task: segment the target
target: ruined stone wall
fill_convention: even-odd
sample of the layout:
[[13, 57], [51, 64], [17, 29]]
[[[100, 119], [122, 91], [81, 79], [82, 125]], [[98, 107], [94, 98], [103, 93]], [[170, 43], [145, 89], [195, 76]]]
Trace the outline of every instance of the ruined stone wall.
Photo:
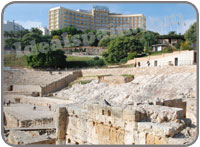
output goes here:
[[36, 131], [16, 131], [12, 130], [9, 134], [8, 137], [8, 141], [7, 139], [8, 143], [9, 143], [13, 145], [17, 145], [34, 144], [55, 144], [56, 140], [54, 136], [51, 136], [50, 138], [46, 135], [45, 134], [41, 135]]
[[77, 78], [82, 76], [82, 72], [80, 71], [75, 71], [77, 72], [73, 72], [73, 74], [70, 74], [67, 76], [58, 80], [51, 82], [51, 83], [44, 86], [41, 86], [41, 95], [44, 95], [50, 93], [55, 92], [62, 89], [63, 88], [67, 86], [68, 86], [69, 83], [77, 79]]
[[38, 85], [13, 85], [13, 91], [16, 92], [33, 92], [33, 91], [37, 92], [41, 92], [41, 87]]
[[94, 104], [86, 104], [82, 105], [71, 105], [66, 107], [68, 115], [68, 121], [66, 129], [66, 144], [170, 144], [170, 138], [177, 134], [184, 128], [185, 124], [184, 122], [176, 121], [184, 119], [184, 110], [180, 108], [176, 108], [163, 106], [149, 105], [129, 106], [125, 108], [117, 107], [109, 107], [104, 105]]
[[130, 77], [120, 76], [104, 76], [100, 77], [99, 75], [98, 80], [98, 82], [102, 82], [110, 84], [121, 84], [130, 82], [135, 78]]
[[15, 119], [17, 118], [8, 113], [4, 112], [4, 116], [6, 125], [6, 127], [11, 128], [15, 128], [19, 126], [20, 125], [19, 122], [20, 124], [19, 120]]
[[11, 113], [7, 112], [5, 112], [4, 116], [5, 114], [5, 118], [6, 126], [8, 128], [26, 128], [40, 126], [44, 126], [50, 124], [54, 123], [53, 122], [53, 117], [51, 118], [44, 118], [32, 120], [23, 120], [17, 117]]
[[24, 93], [26, 95], [39, 96], [39, 95], [43, 96], [50, 93], [55, 92], [62, 89], [63, 88], [67, 86], [68, 86], [69, 83], [72, 82], [77, 79], [77, 78], [82, 76], [82, 72], [80, 71], [75, 71], [73, 73], [63, 77], [54, 81], [52, 81], [48, 84], [44, 85], [13, 85], [13, 89], [6, 93]]

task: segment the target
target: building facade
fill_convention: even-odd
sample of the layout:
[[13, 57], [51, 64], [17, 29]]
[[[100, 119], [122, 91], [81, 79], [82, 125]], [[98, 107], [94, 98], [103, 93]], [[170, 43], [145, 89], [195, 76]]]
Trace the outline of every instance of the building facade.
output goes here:
[[37, 28], [42, 31], [42, 35], [49, 35], [49, 30], [45, 27], [40, 26], [40, 27]]
[[18, 24], [13, 21], [7, 21], [7, 22], [3, 24], [3, 30], [6, 31], [11, 31], [15, 32], [26, 29], [22, 26]]
[[144, 15], [143, 14], [125, 15], [115, 13], [111, 13], [109, 12], [109, 8], [104, 6], [93, 6], [93, 10], [82, 10], [80, 9], [75, 11], [61, 7], [59, 7], [53, 8], [49, 10], [49, 29], [50, 33], [53, 30], [61, 29], [65, 27], [72, 26], [76, 27], [79, 30], [87, 30], [85, 29], [94, 30], [104, 30], [113, 33], [115, 33], [126, 30], [139, 28], [144, 29], [146, 29], [146, 19]]

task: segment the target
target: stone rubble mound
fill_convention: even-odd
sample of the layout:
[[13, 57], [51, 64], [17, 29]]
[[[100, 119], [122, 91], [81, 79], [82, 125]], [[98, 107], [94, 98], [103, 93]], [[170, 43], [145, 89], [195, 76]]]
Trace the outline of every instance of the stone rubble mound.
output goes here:
[[170, 75], [158, 75], [140, 76], [136, 77], [133, 81], [128, 83], [116, 85], [110, 85], [106, 83], [98, 83], [96, 79], [89, 83], [84, 85], [78, 84], [73, 85], [72, 88], [62, 90], [56, 93], [58, 98], [62, 98], [71, 100], [77, 102], [83, 103], [84, 102], [93, 100], [97, 101], [101, 101], [105, 99], [114, 105], [131, 104], [143, 103], [147, 102], [151, 102], [158, 98], [161, 99], [165, 99], [188, 98], [196, 98], [196, 73], [175, 73]]

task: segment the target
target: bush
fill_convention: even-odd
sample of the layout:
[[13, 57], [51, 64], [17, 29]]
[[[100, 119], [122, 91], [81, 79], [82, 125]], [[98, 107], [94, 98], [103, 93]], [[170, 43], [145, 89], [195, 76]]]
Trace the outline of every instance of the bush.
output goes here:
[[180, 49], [183, 50], [192, 50], [191, 43], [190, 43], [186, 41], [184, 42], [182, 42], [180, 46]]
[[103, 38], [99, 41], [98, 46], [103, 47], [107, 47], [110, 43], [112, 39], [109, 37], [105, 37]]
[[98, 59], [100, 60], [93, 60], [79, 61], [67, 61], [66, 66], [69, 68], [76, 68], [89, 67], [93, 67], [97, 66], [100, 67], [105, 65], [105, 63], [103, 59]]
[[46, 53], [43, 53], [38, 50], [38, 45], [37, 47], [37, 52], [36, 54], [28, 55], [26, 57], [26, 61], [29, 66], [33, 68], [64, 68], [66, 65], [66, 56], [64, 55], [64, 51], [60, 50], [53, 50], [49, 49]]
[[178, 40], [178, 41], [175, 45], [176, 49], [179, 50], [182, 42], [184, 42], [182, 40]]
[[125, 77], [129, 77], [134, 78], [134, 75], [128, 74], [122, 74], [121, 76]]
[[161, 51], [164, 53], [172, 53], [173, 52], [173, 48], [169, 46], [167, 47], [166, 47]]
[[121, 59], [119, 63], [122, 64], [122, 63], [126, 63], [128, 60], [128, 58], [126, 57], [122, 59]]
[[103, 51], [105, 52], [102, 52], [102, 56], [105, 58], [107, 58], [109, 55], [107, 51]]
[[133, 59], [137, 56], [137, 52], [132, 52], [128, 53], [128, 60]]
[[97, 56], [93, 58], [95, 59], [93, 60], [97, 60], [101, 59]]

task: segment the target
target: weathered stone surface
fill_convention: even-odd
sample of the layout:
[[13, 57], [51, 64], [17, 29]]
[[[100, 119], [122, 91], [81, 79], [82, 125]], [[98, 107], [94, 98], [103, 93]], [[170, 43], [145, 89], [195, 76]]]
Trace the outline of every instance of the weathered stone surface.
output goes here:
[[66, 109], [66, 107], [59, 107], [56, 112], [57, 117], [56, 122], [56, 144], [65, 144], [66, 140], [66, 129], [68, 125], [68, 113]]
[[186, 107], [186, 102], [183, 102], [182, 99], [170, 99], [166, 100], [158, 101], [157, 100], [156, 105], [159, 105], [171, 107], [182, 108], [184, 111], [184, 117], [186, 117], [186, 109], [187, 105]]
[[134, 80], [135, 79], [131, 77], [119, 76], [105, 76], [98, 79], [100, 80], [98, 81], [103, 82], [109, 84], [121, 84], [130, 82]]
[[146, 111], [146, 116], [148, 120], [149, 118], [149, 121], [154, 122], [159, 122], [159, 123], [167, 121], [173, 121], [177, 119], [181, 119], [184, 118], [184, 110], [180, 108], [176, 108], [163, 106], [147, 105], [138, 105], [139, 109], [142, 109]]
[[[162, 68], [155, 68], [153, 71], [145, 69], [123, 69], [137, 76], [133, 81], [126, 84], [113, 85], [109, 85], [105, 83], [99, 83], [93, 80], [91, 83], [83, 85], [77, 84], [68, 89], [65, 89], [60, 92], [53, 94], [57, 98], [53, 97], [23, 97], [16, 96], [11, 101], [15, 103], [34, 104], [47, 108], [50, 103], [52, 106], [52, 111], [55, 111], [56, 105], [59, 104], [68, 104], [61, 106], [68, 111], [69, 115], [63, 115], [63, 117], [57, 118], [61, 123], [57, 123], [57, 127], [62, 127], [65, 129], [57, 129], [57, 139], [57, 144], [141, 144], [170, 144], [170, 141], [176, 143], [177, 138], [185, 136], [191, 139], [191, 136], [195, 136], [196, 131], [187, 127], [192, 126], [190, 121], [183, 121], [186, 109], [188, 112], [188, 105], [186, 105], [185, 99], [195, 97], [195, 89], [187, 88], [193, 86], [197, 75], [192, 71], [188, 70], [186, 74], [179, 71], [183, 68], [177, 67], [173, 73], [168, 72], [164, 72]], [[33, 113], [33, 115], [29, 116], [24, 112], [22, 117], [27, 116], [34, 119], [33, 120], [38, 123], [35, 125], [41, 125], [45, 120], [37, 119], [36, 114], [40, 116], [43, 114], [44, 110], [39, 113]], [[27, 118], [17, 122], [15, 117], [8, 122], [12, 122], [18, 126], [27, 126], [26, 124], [32, 123]], [[52, 84], [47, 91], [51, 91], [56, 89], [56, 83], [59, 82], [62, 86], [65, 82], [58, 78]], [[150, 100], [158, 97], [161, 101], [153, 105], [153, 101]], [[103, 103], [103, 99], [106, 99], [111, 105], [110, 107]], [[192, 108], [190, 113], [194, 114], [195, 107], [192, 103], [191, 108]], [[22, 119], [16, 112], [16, 117]], [[38, 134], [31, 133], [32, 137]], [[80, 76], [78, 72], [72, 73]], [[68, 119], [68, 124], [63, 123]], [[171, 68], [164, 69], [173, 71]], [[70, 75], [71, 80], [75, 78]], [[120, 76], [122, 71], [118, 71]], [[115, 68], [112, 72], [116, 73]], [[17, 102], [16, 98], [21, 99]], [[176, 137], [171, 141], [172, 137]], [[184, 102], [179, 99], [184, 99]], [[20, 107], [18, 112], [21, 112]], [[161, 98], [168, 98], [164, 100]], [[47, 115], [49, 113], [45, 111]]]
[[151, 145], [155, 145], [153, 144], [159, 145], [168, 144], [168, 140], [165, 138], [156, 136], [149, 134], [147, 134], [146, 137], [146, 144]]
[[53, 118], [54, 112], [48, 110], [48, 107], [43, 107], [37, 106], [36, 110], [33, 110], [33, 105], [25, 104], [12, 104], [8, 107], [4, 107], [5, 119], [7, 125], [5, 125], [9, 128], [27, 127], [34, 127], [38, 125], [43, 126], [41, 125], [46, 125], [53, 124]]
[[54, 135], [50, 135], [49, 138], [46, 134], [40, 135], [33, 135], [33, 133], [32, 132], [16, 131], [11, 131], [9, 134], [8, 139], [8, 143], [15, 145], [32, 144], [55, 144], [56, 140]]

